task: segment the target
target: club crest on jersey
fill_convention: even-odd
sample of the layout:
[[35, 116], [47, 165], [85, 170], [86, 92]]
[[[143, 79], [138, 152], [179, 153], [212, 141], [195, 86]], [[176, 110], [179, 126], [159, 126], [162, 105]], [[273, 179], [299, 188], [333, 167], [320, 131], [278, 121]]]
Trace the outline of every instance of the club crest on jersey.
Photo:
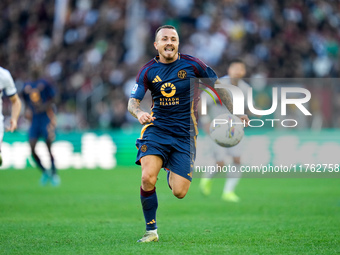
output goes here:
[[32, 89], [29, 95], [30, 99], [33, 103], [36, 103], [40, 101], [41, 97], [40, 98], [40, 93], [38, 89]]
[[184, 70], [180, 70], [179, 72], [178, 70], [178, 76], [181, 80], [182, 79], [186, 78], [187, 74], [188, 73]]
[[146, 152], [147, 150], [147, 145], [142, 145], [141, 150], [142, 152]]

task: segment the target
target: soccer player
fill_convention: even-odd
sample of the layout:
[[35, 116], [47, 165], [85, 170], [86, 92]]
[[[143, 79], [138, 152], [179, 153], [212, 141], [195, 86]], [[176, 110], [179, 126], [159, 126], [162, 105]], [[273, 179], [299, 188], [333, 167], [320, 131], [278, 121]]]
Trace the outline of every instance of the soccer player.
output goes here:
[[[4, 122], [3, 124], [4, 117], [2, 113], [2, 91], [5, 91], [6, 95], [9, 97], [11, 104], [11, 113], [10, 126], [5, 130], [8, 131], [13, 132], [17, 127], [17, 122], [20, 114], [21, 106], [21, 101], [17, 93], [17, 89], [16, 88], [12, 77], [9, 71], [1, 67], [0, 68], [0, 145], [1, 145], [4, 133]], [[2, 164], [1, 147], [0, 150], [0, 167]]]
[[[60, 183], [60, 178], [57, 173], [53, 156], [51, 150], [51, 145], [55, 138], [55, 131], [56, 123], [53, 108], [55, 92], [50, 83], [43, 79], [39, 79], [41, 71], [38, 66], [34, 66], [31, 71], [32, 81], [25, 83], [23, 89], [23, 97], [26, 104], [26, 116], [31, 119], [31, 125], [29, 131], [29, 142], [32, 156], [37, 164], [42, 173], [40, 181], [42, 185], [46, 185], [49, 180], [53, 186], [58, 186]], [[51, 162], [51, 172], [46, 169], [42, 164], [40, 159], [35, 150], [37, 142], [40, 137], [44, 139], [47, 147]]]
[[[233, 163], [237, 170], [237, 172], [232, 172], [227, 174], [227, 179], [225, 183], [222, 195], [222, 199], [229, 202], [237, 202], [241, 199], [235, 194], [235, 189], [241, 177], [240, 167], [241, 161], [241, 154], [243, 149], [244, 143], [243, 138], [240, 143], [233, 147], [229, 148], [225, 148], [221, 147], [216, 144], [211, 140], [210, 149], [215, 160], [218, 166], [223, 167], [225, 164], [225, 157], [228, 155], [232, 156]], [[242, 80], [246, 74], [246, 66], [244, 62], [240, 59], [233, 59], [230, 63], [227, 71], [228, 75], [222, 77], [220, 82], [238, 86], [241, 90], [247, 99], [248, 89], [250, 86], [246, 82]], [[213, 173], [206, 173], [204, 177], [200, 182], [200, 187], [201, 191], [204, 195], [208, 195], [211, 193], [212, 179]], [[221, 109], [223, 107], [214, 105], [208, 108], [212, 110], [210, 115], [214, 115], [214, 117], [225, 112], [225, 109]], [[210, 120], [206, 124], [205, 122], [206, 127], [210, 125]], [[209, 128], [205, 128], [206, 130]]]
[[[155, 185], [161, 168], [167, 169], [167, 180], [174, 196], [180, 199], [185, 197], [191, 184], [193, 165], [195, 158], [195, 143], [197, 133], [196, 120], [196, 109], [199, 95], [190, 86], [190, 78], [207, 78], [211, 80], [212, 86], [218, 78], [213, 70], [198, 59], [178, 52], [179, 36], [174, 26], [165, 25], [156, 29], [154, 47], [159, 52], [157, 56], [140, 69], [136, 79], [136, 84], [132, 91], [128, 106], [129, 111], [143, 126], [141, 136], [136, 142], [138, 150], [136, 164], [141, 164], [142, 172], [140, 194], [141, 202], [146, 225], [146, 234], [137, 242], [147, 242], [158, 241], [156, 218], [156, 212], [158, 204]], [[140, 104], [148, 88], [152, 92], [153, 106], [151, 114], [141, 109]], [[224, 104], [232, 111], [232, 103], [229, 93], [224, 89], [217, 89]], [[190, 127], [190, 118], [195, 125]], [[242, 116], [246, 121], [248, 116]]]

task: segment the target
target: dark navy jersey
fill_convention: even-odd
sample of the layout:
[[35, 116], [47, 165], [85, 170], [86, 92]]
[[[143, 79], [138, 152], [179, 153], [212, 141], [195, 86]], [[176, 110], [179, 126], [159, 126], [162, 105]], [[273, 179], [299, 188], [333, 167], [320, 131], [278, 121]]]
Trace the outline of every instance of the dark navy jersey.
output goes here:
[[153, 100], [153, 106], [151, 110], [151, 115], [157, 118], [153, 121], [154, 125], [176, 136], [190, 136], [190, 131], [197, 134], [197, 107], [199, 92], [198, 87], [190, 83], [190, 78], [210, 78], [211, 85], [216, 81], [217, 75], [213, 70], [200, 60], [189, 55], [179, 54], [178, 59], [172, 63], [166, 64], [159, 62], [158, 56], [153, 59], [141, 68], [136, 78], [136, 84], [132, 90], [131, 94], [131, 98], [142, 100], [147, 90], [150, 89]]
[[42, 117], [46, 116], [47, 117], [50, 113], [51, 114], [52, 109], [45, 109], [41, 106], [43, 105], [47, 102], [53, 99], [55, 95], [55, 92], [53, 88], [46, 80], [40, 79], [39, 80], [25, 83], [23, 89], [23, 97], [26, 103], [31, 109], [33, 114], [33, 118], [38, 117]]

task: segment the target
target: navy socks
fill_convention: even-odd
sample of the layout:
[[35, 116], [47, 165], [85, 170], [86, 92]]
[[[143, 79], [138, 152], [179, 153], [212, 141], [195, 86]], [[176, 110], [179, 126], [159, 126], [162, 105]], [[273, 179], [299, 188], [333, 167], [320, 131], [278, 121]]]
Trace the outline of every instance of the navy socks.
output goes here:
[[157, 197], [155, 190], [156, 188], [150, 191], [144, 191], [141, 186], [140, 189], [140, 195], [143, 212], [146, 224], [146, 230], [152, 230], [157, 229], [156, 220], [156, 211], [158, 206], [158, 202]]

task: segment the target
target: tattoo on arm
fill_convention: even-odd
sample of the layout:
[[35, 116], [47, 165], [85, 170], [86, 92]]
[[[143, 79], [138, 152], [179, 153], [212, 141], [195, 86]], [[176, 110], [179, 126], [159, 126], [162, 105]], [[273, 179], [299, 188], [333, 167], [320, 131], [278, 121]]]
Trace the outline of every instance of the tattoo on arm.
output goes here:
[[230, 112], [231, 113], [233, 113], [233, 104], [232, 99], [229, 93], [226, 89], [222, 88], [215, 88], [221, 99], [221, 100], [223, 103], [227, 108]]
[[131, 114], [133, 116], [138, 119], [137, 114], [140, 112], [142, 112], [142, 109], [140, 107], [140, 103], [141, 101], [137, 99], [133, 98], [130, 98], [128, 104], [128, 110]]

